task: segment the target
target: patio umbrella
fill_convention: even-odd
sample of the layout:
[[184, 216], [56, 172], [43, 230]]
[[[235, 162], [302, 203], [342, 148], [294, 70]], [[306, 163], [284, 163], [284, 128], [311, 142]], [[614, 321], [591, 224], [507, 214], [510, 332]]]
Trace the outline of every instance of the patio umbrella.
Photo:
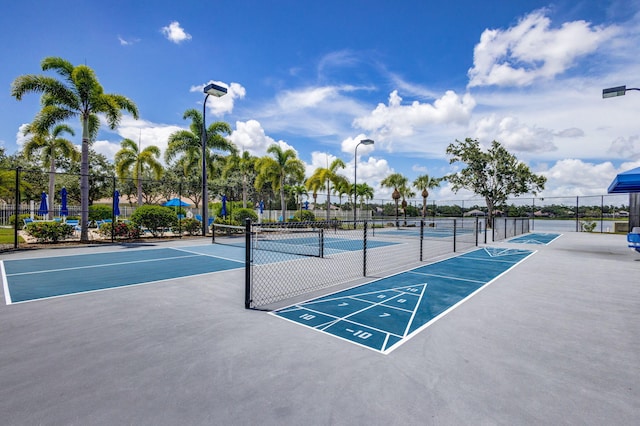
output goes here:
[[38, 211], [38, 215], [43, 216], [48, 214], [48, 211], [47, 196], [45, 192], [42, 192], [40, 205]]
[[65, 187], [63, 187], [60, 192], [61, 200], [61, 202], [60, 215], [65, 217], [68, 216], [67, 197], [67, 191]]
[[608, 193], [621, 193], [640, 192], [640, 167], [639, 167], [618, 174], [610, 185], [608, 189]]
[[259, 210], [260, 214], [263, 214], [264, 210], [264, 201], [261, 200], [259, 204]]
[[119, 199], [120, 195], [118, 190], [115, 190], [114, 192], [113, 203], [113, 213], [116, 217], [120, 215], [119, 204]]
[[227, 213], [226, 205], [227, 199], [226, 195], [223, 195], [222, 200], [221, 216], [226, 217]]
[[163, 205], [169, 207], [180, 207], [189, 206], [191, 205], [187, 203], [178, 198], [174, 198], [164, 203]]

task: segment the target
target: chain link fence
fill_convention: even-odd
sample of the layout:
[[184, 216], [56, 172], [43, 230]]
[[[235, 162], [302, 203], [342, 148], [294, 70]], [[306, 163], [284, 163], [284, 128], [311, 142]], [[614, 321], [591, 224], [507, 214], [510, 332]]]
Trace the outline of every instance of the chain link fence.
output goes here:
[[[482, 218], [470, 218], [439, 218], [432, 220], [413, 219], [396, 223], [385, 220], [300, 222], [296, 223], [248, 223], [244, 227], [214, 224], [212, 241], [216, 244], [231, 245], [244, 248], [246, 257], [245, 292], [245, 308], [272, 309], [286, 301], [299, 297], [308, 298], [325, 291], [330, 287], [351, 285], [363, 279], [387, 276], [451, 253], [468, 250], [486, 242], [489, 234]], [[512, 218], [507, 221], [509, 230], [500, 235], [529, 231], [527, 227], [520, 225], [523, 221]]]

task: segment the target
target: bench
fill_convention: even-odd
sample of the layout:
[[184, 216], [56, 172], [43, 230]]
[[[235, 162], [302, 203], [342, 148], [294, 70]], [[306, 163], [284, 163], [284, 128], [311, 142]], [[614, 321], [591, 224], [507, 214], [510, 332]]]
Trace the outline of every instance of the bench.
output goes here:
[[640, 227], [634, 227], [630, 233], [628, 233], [627, 238], [628, 243], [629, 243], [628, 247], [640, 252]]

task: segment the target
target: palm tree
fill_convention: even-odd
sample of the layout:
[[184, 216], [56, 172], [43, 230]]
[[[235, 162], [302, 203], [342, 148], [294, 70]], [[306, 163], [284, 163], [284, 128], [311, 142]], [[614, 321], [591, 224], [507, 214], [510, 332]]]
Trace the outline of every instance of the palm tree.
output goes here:
[[347, 194], [347, 195], [352, 193], [352, 186], [346, 177], [339, 175], [334, 182], [334, 192], [338, 194], [339, 198], [340, 207], [342, 210], [342, 202], [341, 200], [343, 195]]
[[411, 198], [415, 196], [415, 192], [413, 192], [409, 186], [408, 187], [405, 181], [405, 184], [399, 188], [399, 191], [402, 197], [402, 205], [404, 217], [404, 226], [408, 225], [407, 224], [406, 218], [407, 214], [407, 209], [406, 209], [408, 202], [407, 204], [406, 198]]
[[[188, 176], [196, 174], [200, 176], [202, 167], [202, 133], [203, 117], [201, 112], [195, 109], [188, 109], [182, 117], [185, 119], [191, 118], [191, 123], [188, 130], [180, 130], [173, 133], [169, 136], [168, 144], [165, 154], [165, 161], [169, 163], [174, 160], [181, 165], [185, 176]], [[206, 162], [208, 169], [208, 176], [213, 176], [215, 169], [215, 160], [216, 154], [212, 153], [212, 149], [226, 151], [233, 154], [237, 152], [235, 145], [224, 137], [223, 134], [230, 134], [232, 130], [228, 123], [219, 121], [208, 126], [207, 131], [207, 155]], [[203, 203], [209, 201], [203, 199]]]
[[74, 131], [67, 124], [57, 124], [49, 133], [49, 130], [35, 129], [30, 125], [24, 130], [24, 135], [32, 134], [31, 139], [27, 140], [24, 146], [23, 153], [26, 158], [32, 157], [36, 151], [40, 151], [43, 163], [49, 168], [49, 183], [48, 187], [49, 213], [49, 219], [52, 219], [54, 213], [52, 205], [55, 195], [55, 181], [56, 161], [58, 157], [66, 158], [75, 161], [80, 161], [80, 154], [71, 142], [60, 136], [66, 132], [75, 137]]
[[38, 114], [32, 124], [33, 129], [39, 131], [50, 128], [53, 124], [63, 122], [73, 117], [79, 117], [82, 125], [81, 174], [80, 180], [81, 200], [81, 241], [88, 241], [89, 174], [89, 144], [98, 134], [100, 122], [97, 114], [103, 113], [110, 129], [116, 129], [121, 119], [123, 110], [131, 113], [134, 118], [138, 118], [137, 106], [129, 99], [122, 95], [105, 93], [93, 70], [85, 65], [73, 66], [70, 62], [58, 57], [46, 57], [41, 64], [42, 71], [53, 70], [59, 74], [63, 81], [51, 77], [39, 75], [21, 75], [12, 82], [11, 95], [19, 101], [28, 92], [42, 93], [41, 101], [43, 108]]
[[287, 178], [291, 178], [298, 183], [304, 179], [304, 164], [297, 157], [296, 152], [292, 149], [283, 150], [279, 145], [273, 144], [268, 147], [267, 152], [274, 157], [265, 156], [258, 159], [256, 163], [257, 175], [255, 185], [256, 189], [260, 189], [266, 183], [270, 183], [274, 192], [279, 191], [281, 202], [282, 219], [286, 221], [286, 212], [285, 183]]
[[309, 178], [305, 181], [305, 185], [306, 189], [312, 191], [312, 195], [314, 202], [314, 216], [317, 205], [317, 201], [318, 191], [325, 189], [326, 182], [319, 176], [315, 174]]
[[249, 151], [244, 151], [241, 156], [234, 154], [228, 157], [222, 172], [222, 177], [226, 179], [235, 171], [240, 171], [242, 178], [243, 204], [243, 208], [247, 208], [248, 183], [250, 176], [254, 174], [255, 170], [256, 157], [250, 155]]
[[424, 219], [427, 215], [427, 197], [429, 197], [429, 189], [436, 188], [440, 186], [441, 179], [433, 178], [428, 175], [420, 175], [413, 181], [413, 185], [420, 191], [422, 191], [422, 218]]
[[356, 184], [356, 194], [360, 201], [360, 207], [361, 211], [362, 211], [365, 198], [366, 199], [372, 199], [374, 195], [374, 190], [372, 187], [365, 183], [361, 184]]
[[340, 168], [345, 168], [345, 163], [341, 159], [337, 158], [332, 161], [330, 166], [326, 168], [317, 168], [314, 172], [310, 179], [317, 179], [318, 181], [327, 182], [324, 186], [327, 191], [327, 215], [326, 219], [330, 221], [330, 208], [331, 204], [330, 200], [331, 188], [331, 183], [336, 183], [338, 178], [337, 170]]
[[289, 188], [291, 192], [294, 196], [299, 210], [300, 212], [302, 209], [302, 196], [304, 195], [308, 196], [308, 193], [304, 185], [294, 185]]
[[160, 156], [161, 152], [157, 146], [151, 145], [140, 151], [140, 146], [130, 139], [124, 138], [121, 143], [121, 149], [115, 154], [114, 161], [115, 159], [116, 172], [119, 178], [123, 179], [131, 177], [137, 182], [137, 198], [138, 206], [142, 206], [142, 179], [145, 168], [154, 173], [156, 180], [161, 178], [163, 171], [163, 165], [157, 160]]
[[402, 195], [398, 189], [406, 187], [408, 180], [406, 177], [399, 173], [393, 173], [381, 181], [381, 187], [394, 188], [392, 195], [393, 200], [394, 199], [396, 207], [396, 227], [400, 226], [399, 225], [398, 218], [398, 202]]

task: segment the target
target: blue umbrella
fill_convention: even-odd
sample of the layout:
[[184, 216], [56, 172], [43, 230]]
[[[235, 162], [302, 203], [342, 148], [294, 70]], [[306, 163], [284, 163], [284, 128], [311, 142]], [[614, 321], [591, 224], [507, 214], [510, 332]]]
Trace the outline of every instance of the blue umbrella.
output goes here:
[[173, 198], [162, 205], [169, 207], [180, 207], [189, 206], [191, 205], [187, 203], [180, 200], [182, 199], [177, 198]]
[[48, 214], [47, 200], [47, 196], [45, 192], [42, 192], [41, 196], [41, 200], [38, 212], [38, 215], [43, 216]]
[[260, 214], [263, 214], [264, 210], [264, 201], [261, 200], [259, 204], [259, 210]]
[[226, 205], [227, 199], [226, 195], [223, 195], [222, 199], [222, 203], [221, 214], [222, 216], [226, 217], [227, 213]]
[[68, 216], [67, 197], [67, 191], [65, 187], [63, 187], [60, 192], [61, 200], [60, 216]]
[[119, 199], [120, 195], [118, 190], [115, 190], [114, 192], [113, 205], [113, 212], [114, 216], [118, 216], [120, 215], [119, 204]]

